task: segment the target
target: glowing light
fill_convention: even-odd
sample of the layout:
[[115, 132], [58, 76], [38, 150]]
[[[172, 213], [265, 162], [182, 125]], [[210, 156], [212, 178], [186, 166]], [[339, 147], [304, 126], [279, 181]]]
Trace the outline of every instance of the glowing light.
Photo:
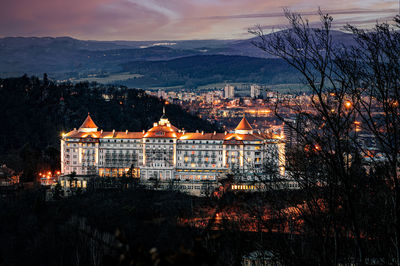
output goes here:
[[274, 134], [272, 137], [274, 139], [282, 139], [282, 136]]
[[348, 109], [351, 108], [352, 104], [350, 101], [346, 101], [345, 103], [345, 107]]
[[390, 105], [395, 108], [399, 106], [399, 105], [398, 101], [391, 101]]

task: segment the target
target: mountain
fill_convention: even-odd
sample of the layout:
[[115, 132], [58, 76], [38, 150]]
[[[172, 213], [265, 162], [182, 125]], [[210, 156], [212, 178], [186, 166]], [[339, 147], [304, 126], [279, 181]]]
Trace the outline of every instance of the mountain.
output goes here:
[[[166, 40], [158, 41], [91, 41], [79, 40], [68, 37], [45, 37], [41, 38], [35, 37], [9, 37], [0, 39], [0, 77], [18, 76], [26, 73], [30, 75], [40, 75], [46, 72], [52, 79], [79, 81], [86, 79], [107, 83], [115, 82], [146, 87], [159, 86], [159, 84], [194, 84], [205, 83], [201, 81], [183, 81], [187, 77], [194, 77], [206, 80], [233, 80], [228, 74], [222, 74], [228, 67], [236, 70], [232, 72], [242, 77], [245, 73], [251, 75], [246, 78], [234, 77], [234, 80], [243, 80], [247, 82], [253, 82], [252, 80], [284, 80], [281, 73], [277, 73], [275, 78], [269, 78], [269, 73], [263, 64], [273, 64], [275, 69], [277, 68], [276, 61], [260, 64], [257, 58], [269, 59], [274, 58], [254, 46], [252, 42], [257, 41], [257, 37], [244, 40], [200, 40], [170, 41]], [[167, 74], [162, 72], [166, 69], [160, 67], [165, 64], [168, 69], [174, 64], [180, 64], [181, 62], [187, 69], [196, 70], [204, 66], [190, 66], [197, 64], [204, 64], [208, 66], [207, 76], [198, 77], [196, 73], [179, 74], [178, 70], [171, 69]], [[352, 44], [352, 35], [338, 31], [333, 31], [332, 35], [335, 40], [346, 45]], [[166, 83], [162, 80], [167, 76], [171, 77], [172, 71], [177, 71], [177, 77]], [[236, 56], [215, 61], [216, 57], [200, 57], [212, 55], [225, 56]], [[250, 73], [240, 67], [244, 64], [251, 68], [254, 72]], [[190, 58], [192, 64], [186, 64], [187, 60], [178, 60], [181, 58]], [[256, 70], [250, 66], [254, 63], [262, 68]], [[136, 79], [138, 74], [147, 76], [133, 81], [127, 79]], [[176, 60], [170, 64], [165, 62], [170, 60]], [[268, 34], [265, 38], [271, 38], [272, 34]], [[229, 62], [229, 67], [221, 61]], [[268, 75], [264, 79], [258, 75]], [[243, 75], [239, 73], [236, 69], [242, 71]], [[151, 63], [156, 60], [160, 63]]]
[[[223, 54], [228, 55], [237, 55], [253, 57], [266, 58], [273, 58], [273, 56], [264, 52], [260, 49], [256, 47], [253, 43], [256, 42], [256, 43], [261, 41], [260, 37], [252, 37], [254, 38], [244, 40], [240, 40], [234, 41], [228, 44], [225, 48]], [[334, 30], [330, 33], [335, 44], [348, 46], [356, 44], [353, 38], [352, 34]], [[287, 31], [288, 30], [282, 31], [265, 35], [265, 40], [271, 40], [274, 34], [281, 34]]]
[[[61, 40], [54, 40], [51, 42], [42, 41], [33, 43], [29, 42], [13, 40], [8, 40], [5, 42], [0, 42], [0, 73], [4, 76], [25, 74], [36, 75], [46, 72], [56, 78], [66, 78], [72, 74], [76, 73], [105, 72], [118, 72], [120, 69], [119, 64], [131, 61], [156, 60], [166, 60], [186, 56], [200, 54], [201, 52], [187, 50], [173, 49], [161, 46], [155, 46], [144, 48], [104, 49], [111, 46], [87, 43], [87, 49], [82, 49], [85, 45], [79, 41], [70, 38]], [[15, 41], [17, 45], [12, 45]]]

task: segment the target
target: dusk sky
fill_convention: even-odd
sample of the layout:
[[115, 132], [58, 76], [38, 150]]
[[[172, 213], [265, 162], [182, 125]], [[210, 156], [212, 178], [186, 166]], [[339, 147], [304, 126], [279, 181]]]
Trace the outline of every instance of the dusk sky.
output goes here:
[[171, 40], [194, 39], [234, 39], [251, 37], [247, 32], [248, 28], [259, 24], [267, 30], [273, 28], [280, 27], [286, 23], [281, 10], [286, 7], [293, 11], [304, 13], [312, 21], [319, 19], [314, 15], [319, 6], [324, 12], [332, 13], [335, 20], [335, 27], [339, 28], [347, 22], [364, 27], [370, 26], [377, 21], [389, 21], [398, 11], [398, 0], [274, 0], [253, 0], [249, 1], [241, 0], [2, 0], [0, 11], [0, 36], [69, 36], [80, 39], [111, 40]]

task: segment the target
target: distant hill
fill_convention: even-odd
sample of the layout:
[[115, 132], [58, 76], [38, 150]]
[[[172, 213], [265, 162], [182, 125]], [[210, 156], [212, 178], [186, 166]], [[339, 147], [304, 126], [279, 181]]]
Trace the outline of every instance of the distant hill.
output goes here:
[[[229, 43], [225, 48], [223, 54], [228, 55], [237, 55], [253, 57], [266, 58], [274, 58], [255, 46], [253, 42], [261, 41], [259, 37], [254, 37], [254, 38], [243, 40], [239, 40]], [[333, 30], [331, 33], [334, 43], [347, 46], [355, 44], [352, 34]], [[279, 34], [284, 31], [278, 31], [278, 32], [266, 35], [265, 38], [267, 40], [271, 38], [273, 34]]]
[[122, 65], [123, 71], [144, 75], [141, 77], [127, 80], [122, 83], [128, 86], [137, 87], [158, 86], [162, 87], [175, 86], [183, 86], [187, 88], [191, 88], [207, 84], [225, 82], [244, 82], [269, 84], [292, 83], [299, 83], [300, 75], [284, 61], [280, 59], [267, 59], [239, 56], [213, 55], [203, 55], [186, 57], [165, 61], [153, 61], [131, 62]]
[[69, 39], [61, 42], [57, 41], [50, 44], [40, 43], [40, 45], [29, 45], [20, 43], [14, 47], [11, 45], [5, 46], [0, 46], [0, 71], [2, 77], [6, 76], [21, 75], [25, 73], [32, 75], [38, 75], [45, 72], [58, 79], [64, 79], [70, 77], [75, 77], [81, 74], [85, 74], [107, 72], [116, 72], [120, 71], [120, 64], [132, 61], [155, 60], [164, 60], [193, 55], [200, 54], [200, 52], [186, 50], [172, 49], [167, 47], [157, 46], [146, 48], [113, 49], [101, 50], [80, 49], [81, 45], [76, 44]]
[[[46, 72], [49, 76], [58, 80], [74, 79], [79, 80], [92, 76], [106, 77], [129, 71], [133, 74], [143, 74], [143, 68], [147, 71], [145, 76], [139, 80], [116, 80], [120, 83], [148, 87], [160, 86], [158, 84], [167, 84], [164, 81], [167, 76], [173, 79], [168, 83], [181, 85], [187, 83], [197, 85], [205, 82], [192, 80], [200, 77], [204, 80], [239, 80], [247, 82], [256, 82], [262, 80], [267, 83], [276, 81], [285, 82], [292, 82], [292, 76], [283, 77], [283, 72], [273, 70], [286, 68], [278, 65], [277, 61], [269, 62], [257, 60], [261, 58], [268, 59], [274, 58], [251, 44], [256, 38], [244, 40], [219, 40], [153, 41], [91, 41], [79, 40], [68, 37], [60, 37], [56, 38], [48, 37], [39, 38], [35, 37], [9, 37], [0, 39], [0, 77], [18, 76], [26, 73], [30, 75], [41, 75]], [[334, 40], [347, 45], [352, 43], [352, 35], [338, 31], [333, 31]], [[207, 64], [208, 70], [200, 72], [208, 75], [200, 75], [196, 73], [188, 73], [189, 70], [197, 71], [205, 66], [191, 66], [202, 63]], [[184, 65], [186, 69], [182, 75], [176, 65]], [[204, 55], [209, 56], [236, 56], [234, 57], [203, 57]], [[172, 71], [176, 72], [177, 77], [172, 77]], [[190, 58], [191, 64], [182, 58]], [[155, 72], [167, 69], [167, 73]], [[170, 65], [164, 61], [174, 60]], [[193, 81], [183, 81], [187, 77]], [[225, 73], [227, 69], [231, 69], [230, 73]], [[149, 61], [161, 61], [158, 63], [153, 63]], [[267, 76], [262, 79], [261, 74]], [[233, 74], [241, 77], [232, 77]], [[246, 78], [248, 73], [253, 74]], [[266, 35], [267, 39], [272, 35]], [[251, 73], [245, 69], [251, 69]], [[253, 66], [262, 67], [257, 69]], [[244, 64], [246, 68], [240, 67]], [[240, 69], [244, 74], [239, 73]]]

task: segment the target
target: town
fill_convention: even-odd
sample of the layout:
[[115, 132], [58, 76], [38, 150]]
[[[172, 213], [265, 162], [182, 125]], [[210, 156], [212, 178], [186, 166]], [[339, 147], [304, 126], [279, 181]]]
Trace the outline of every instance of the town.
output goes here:
[[398, 2], [389, 1], [303, 1], [209, 1], [155, 0], [67, 1], [33, 0], [25, 3], [5, 1], [0, 10], [0, 209], [0, 265], [149, 265], [153, 266], [174, 265], [333, 265], [400, 265], [400, 19]]

